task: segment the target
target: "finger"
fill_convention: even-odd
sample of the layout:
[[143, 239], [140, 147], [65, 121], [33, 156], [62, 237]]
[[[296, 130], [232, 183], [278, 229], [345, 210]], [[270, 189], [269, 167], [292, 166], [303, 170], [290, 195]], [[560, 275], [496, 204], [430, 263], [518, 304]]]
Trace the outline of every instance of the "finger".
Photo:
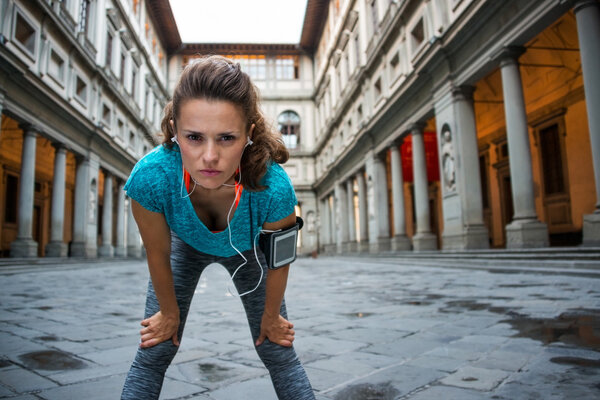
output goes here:
[[150, 323], [150, 318], [142, 320], [140, 324], [143, 326], [148, 326]]
[[147, 348], [152, 347], [159, 343], [157, 339], [153, 338], [142, 342], [140, 345], [141, 348]]
[[172, 337], [172, 341], [175, 346], [179, 346], [180, 344], [178, 337], [178, 335], [176, 331]]
[[264, 341], [266, 337], [266, 335], [265, 334], [261, 332], [261, 333], [255, 344], [256, 346], [260, 346]]

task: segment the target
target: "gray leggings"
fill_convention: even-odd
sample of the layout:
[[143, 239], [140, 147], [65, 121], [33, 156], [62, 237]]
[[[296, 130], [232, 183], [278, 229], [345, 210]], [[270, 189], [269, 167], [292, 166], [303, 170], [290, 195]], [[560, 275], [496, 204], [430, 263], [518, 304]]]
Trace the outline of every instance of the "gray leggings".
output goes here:
[[[221, 264], [232, 274], [242, 261], [239, 255], [227, 258], [213, 256], [199, 252], [185, 243], [172, 232], [171, 265], [177, 301], [180, 311], [180, 323], [178, 335], [181, 339], [190, 304], [200, 276], [205, 267], [214, 262]], [[152, 347], [138, 350], [125, 382], [121, 400], [141, 400], [158, 399], [166, 370], [178, 350], [170, 339]], [[266, 339], [256, 350], [270, 374], [278, 399], [295, 400], [315, 399], [309, 380], [293, 348], [284, 347], [273, 343]], [[265, 300], [265, 278], [254, 292], [241, 298], [247, 317], [254, 343], [258, 338]], [[255, 287], [260, 275], [253, 251], [251, 250], [244, 253], [249, 263], [239, 270], [234, 280], [238, 293], [243, 293]], [[146, 319], [160, 310], [151, 281], [147, 293], [145, 315]], [[279, 313], [287, 319], [284, 302]], [[265, 263], [263, 254], [259, 253], [263, 266]]]

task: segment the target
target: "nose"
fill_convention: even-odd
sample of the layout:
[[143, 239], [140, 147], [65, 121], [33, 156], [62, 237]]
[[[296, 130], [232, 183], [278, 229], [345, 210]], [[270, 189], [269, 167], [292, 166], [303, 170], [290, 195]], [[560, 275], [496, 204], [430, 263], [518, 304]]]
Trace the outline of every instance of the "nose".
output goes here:
[[206, 145], [205, 148], [203, 155], [204, 162], [207, 164], [211, 164], [217, 161], [218, 159], [218, 151], [217, 146], [214, 142], [209, 140]]

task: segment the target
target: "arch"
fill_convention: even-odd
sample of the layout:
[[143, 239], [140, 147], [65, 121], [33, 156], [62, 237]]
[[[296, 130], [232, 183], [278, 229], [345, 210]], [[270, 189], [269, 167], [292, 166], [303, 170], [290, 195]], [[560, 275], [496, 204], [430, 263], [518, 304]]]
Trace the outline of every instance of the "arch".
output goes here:
[[290, 110], [286, 110], [281, 113], [278, 118], [278, 129], [282, 136], [284, 143], [288, 149], [296, 149], [299, 145], [300, 139], [300, 135], [301, 121], [299, 115], [294, 111]]

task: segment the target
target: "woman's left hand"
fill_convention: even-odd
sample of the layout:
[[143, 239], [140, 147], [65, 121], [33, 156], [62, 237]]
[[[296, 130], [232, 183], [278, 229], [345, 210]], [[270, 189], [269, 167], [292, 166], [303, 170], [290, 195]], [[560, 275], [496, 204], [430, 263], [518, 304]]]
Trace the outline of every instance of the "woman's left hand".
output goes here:
[[294, 340], [295, 331], [293, 329], [293, 324], [291, 323], [280, 315], [274, 316], [270, 316], [265, 313], [264, 312], [261, 323], [261, 331], [258, 339], [255, 344], [256, 346], [260, 346], [267, 337], [272, 342], [285, 347], [291, 347]]

